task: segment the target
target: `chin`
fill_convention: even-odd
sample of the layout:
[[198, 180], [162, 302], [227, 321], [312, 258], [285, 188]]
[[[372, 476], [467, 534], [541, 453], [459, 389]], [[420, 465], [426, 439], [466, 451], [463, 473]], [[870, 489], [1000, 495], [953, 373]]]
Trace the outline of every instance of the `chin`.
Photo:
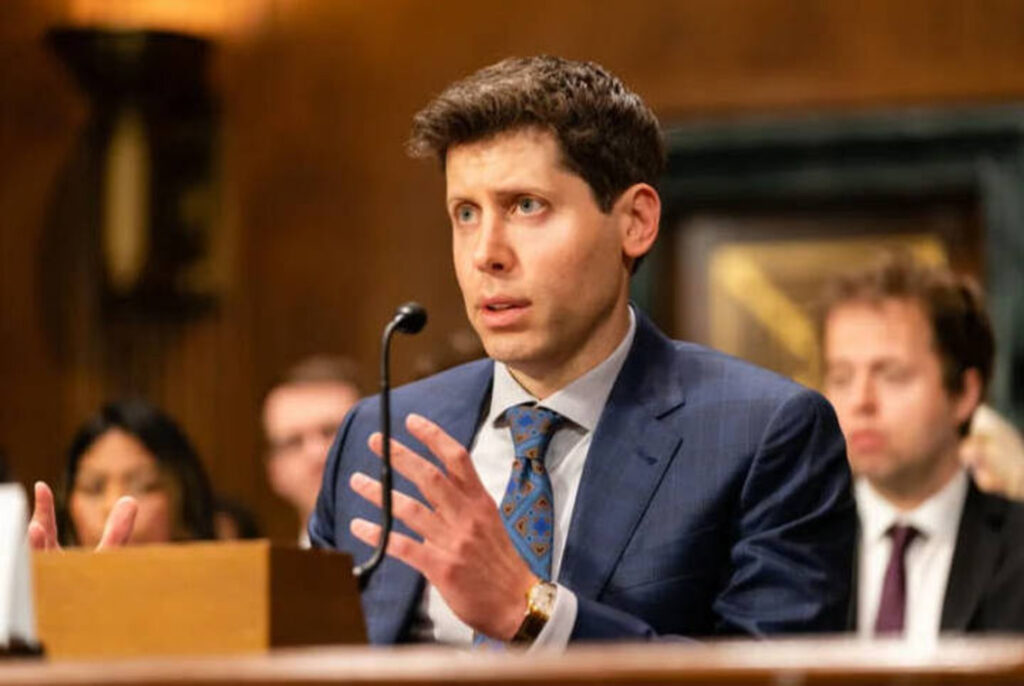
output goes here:
[[522, 340], [523, 336], [514, 334], [492, 334], [481, 337], [484, 348], [488, 356], [493, 359], [511, 365], [527, 362], [536, 357], [537, 353], [535, 346], [529, 345], [528, 341]]
[[884, 479], [892, 470], [884, 456], [875, 454], [870, 455], [848, 455], [851, 471], [854, 476], [867, 478], [872, 480], [879, 479]]

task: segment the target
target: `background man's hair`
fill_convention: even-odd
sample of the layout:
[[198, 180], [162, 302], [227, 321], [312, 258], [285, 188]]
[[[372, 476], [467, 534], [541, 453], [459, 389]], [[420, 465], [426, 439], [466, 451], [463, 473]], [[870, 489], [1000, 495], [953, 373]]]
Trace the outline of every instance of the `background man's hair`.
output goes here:
[[910, 299], [920, 304], [931, 326], [934, 346], [942, 364], [944, 387], [953, 394], [963, 391], [964, 371], [975, 368], [981, 377], [982, 393], [986, 389], [991, 376], [995, 352], [995, 340], [991, 322], [985, 308], [982, 292], [974, 280], [945, 268], [928, 267], [917, 262], [908, 251], [889, 251], [878, 262], [865, 269], [839, 276], [827, 285], [821, 311], [820, 322], [822, 329], [829, 313], [843, 304], [862, 302], [877, 304], [886, 299]]
[[637, 182], [655, 185], [665, 166], [664, 142], [656, 117], [639, 96], [626, 88], [620, 80], [596, 63], [574, 61], [548, 56], [510, 58], [484, 68], [450, 86], [415, 116], [407, 151], [414, 157], [437, 157], [443, 166], [450, 146], [481, 141], [506, 131], [534, 127], [552, 132], [559, 142], [564, 166], [587, 182], [601, 211], [608, 212], [622, 192]]
[[358, 391], [359, 387], [357, 382], [358, 372], [358, 366], [348, 358], [323, 354], [319, 354], [302, 359], [287, 369], [272, 388], [288, 385], [331, 383], [350, 385]]

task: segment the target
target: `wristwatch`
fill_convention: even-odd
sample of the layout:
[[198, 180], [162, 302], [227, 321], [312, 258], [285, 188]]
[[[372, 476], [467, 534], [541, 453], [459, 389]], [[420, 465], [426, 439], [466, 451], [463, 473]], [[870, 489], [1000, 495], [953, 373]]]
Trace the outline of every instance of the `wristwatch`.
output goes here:
[[546, 581], [538, 581], [526, 592], [527, 608], [522, 622], [510, 642], [514, 644], [528, 644], [533, 642], [541, 632], [553, 612], [557, 590], [557, 586], [553, 583]]

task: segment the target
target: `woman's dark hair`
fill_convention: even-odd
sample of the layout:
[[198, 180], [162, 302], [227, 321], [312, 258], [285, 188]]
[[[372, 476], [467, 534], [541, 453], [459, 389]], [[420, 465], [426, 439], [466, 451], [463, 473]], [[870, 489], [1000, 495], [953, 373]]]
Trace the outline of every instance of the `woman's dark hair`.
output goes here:
[[246, 506], [240, 502], [231, 498], [220, 496], [215, 498], [214, 507], [215, 515], [219, 517], [226, 517], [232, 521], [237, 531], [237, 539], [244, 540], [259, 539], [264, 536], [255, 514]]
[[118, 429], [136, 438], [155, 458], [162, 473], [173, 482], [178, 491], [176, 519], [172, 526], [178, 537], [188, 540], [208, 540], [214, 538], [213, 515], [213, 497], [211, 487], [195, 450], [185, 434], [171, 418], [146, 401], [133, 399], [109, 403], [79, 428], [70, 445], [57, 512], [61, 542], [70, 545], [77, 545], [77, 536], [68, 511], [68, 502], [75, 483], [81, 458], [99, 438], [110, 430]]

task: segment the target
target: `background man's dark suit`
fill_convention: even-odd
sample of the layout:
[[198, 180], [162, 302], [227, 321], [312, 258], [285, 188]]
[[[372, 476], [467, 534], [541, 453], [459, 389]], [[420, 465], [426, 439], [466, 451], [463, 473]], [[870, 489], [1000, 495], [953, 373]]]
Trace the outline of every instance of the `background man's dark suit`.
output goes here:
[[[581, 481], [558, 581], [576, 593], [580, 603], [572, 639], [633, 638], [664, 634], [704, 635], [739, 633], [759, 635], [787, 632], [840, 631], [846, 623], [856, 518], [843, 439], [830, 405], [820, 395], [751, 365], [691, 344], [670, 341], [639, 313], [635, 340], [596, 429]], [[367, 437], [378, 428], [378, 399], [366, 400], [350, 413], [331, 451], [310, 532], [314, 545], [342, 549], [362, 561], [371, 551], [349, 534], [349, 521], [356, 516], [379, 522], [379, 512], [347, 487], [352, 472], [378, 473], [379, 461], [366, 447]], [[469, 446], [488, 402], [494, 363], [484, 359], [396, 390], [392, 399], [395, 418], [416, 411], [439, 424], [462, 444]], [[423, 588], [423, 578], [411, 568], [389, 557], [369, 583], [362, 597], [370, 639], [378, 644], [405, 640]], [[430, 454], [400, 428], [395, 438], [426, 455]], [[396, 488], [415, 494], [410, 482], [398, 477]]]
[[[958, 530], [940, 621], [940, 632], [973, 633], [1024, 633], [1024, 504], [982, 492], [970, 481]], [[851, 621], [856, 629], [858, 596], [856, 584], [851, 597]]]

